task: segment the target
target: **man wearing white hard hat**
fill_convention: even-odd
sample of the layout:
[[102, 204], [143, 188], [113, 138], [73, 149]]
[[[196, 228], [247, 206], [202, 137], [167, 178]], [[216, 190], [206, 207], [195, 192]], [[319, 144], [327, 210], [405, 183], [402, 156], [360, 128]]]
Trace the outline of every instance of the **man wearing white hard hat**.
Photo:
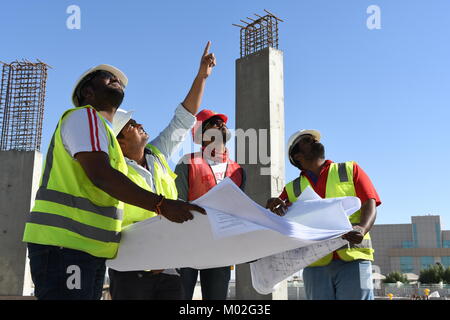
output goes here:
[[[178, 199], [178, 193], [175, 181], [176, 176], [169, 167], [167, 161], [182, 143], [196, 122], [195, 116], [201, 103], [205, 78], [209, 76], [215, 64], [214, 54], [209, 54], [209, 42], [203, 54], [200, 68], [193, 85], [186, 98], [175, 110], [175, 114], [166, 128], [149, 142], [149, 136], [142, 125], [133, 118], [134, 112], [118, 109], [113, 120], [113, 129], [125, 158], [128, 168], [128, 178], [146, 190], [162, 195], [167, 199]], [[113, 300], [176, 300], [183, 299], [184, 295], [182, 283], [178, 271], [174, 269], [118, 272], [118, 270], [108, 269], [110, 281], [110, 293]], [[154, 210], [146, 210], [133, 205], [125, 204], [123, 222], [122, 227], [156, 216]]]
[[[172, 221], [181, 223], [193, 218], [191, 209], [205, 214], [204, 209], [186, 202], [168, 199], [140, 187], [127, 177], [128, 169], [119, 144], [112, 129], [113, 118], [123, 99], [128, 80], [123, 72], [111, 65], [100, 65], [85, 72], [77, 81], [72, 92], [72, 101], [75, 107], [64, 112], [55, 131], [48, 150], [40, 186], [36, 196], [36, 200], [25, 228], [23, 240], [28, 243], [31, 273], [35, 288], [35, 296], [39, 299], [100, 299], [102, 293], [106, 259], [112, 258], [116, 255], [120, 241], [124, 203], [128, 203], [147, 210], [156, 212]], [[203, 89], [204, 81], [198, 81], [193, 85]]]
[[337, 163], [325, 159], [325, 149], [321, 141], [321, 133], [316, 130], [300, 130], [292, 135], [288, 141], [287, 149], [290, 163], [301, 170], [300, 176], [287, 184], [279, 198], [270, 198], [265, 206], [275, 213], [282, 216], [289, 210], [289, 205], [297, 200], [301, 193], [306, 187], [311, 186], [321, 198], [331, 198], [349, 196], [357, 196], [361, 201], [361, 209], [349, 217], [354, 230], [342, 236], [349, 241], [347, 245], [324, 257], [304, 269], [303, 276], [307, 298], [311, 300], [374, 300], [371, 277], [372, 271], [373, 252], [369, 232], [375, 221], [376, 215], [376, 207], [382, 203], [370, 179], [357, 163], [353, 161]]

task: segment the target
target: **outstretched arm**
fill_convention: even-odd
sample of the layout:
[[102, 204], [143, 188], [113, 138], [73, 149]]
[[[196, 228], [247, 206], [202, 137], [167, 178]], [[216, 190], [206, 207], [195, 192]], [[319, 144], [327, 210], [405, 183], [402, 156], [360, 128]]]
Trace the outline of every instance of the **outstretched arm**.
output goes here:
[[175, 112], [175, 114], [168, 126], [154, 139], [150, 143], [161, 151], [168, 160], [174, 152], [184, 140], [189, 131], [195, 123], [196, 120], [195, 115], [200, 107], [204, 91], [206, 80], [211, 73], [213, 68], [216, 64], [216, 60], [213, 53], [209, 53], [211, 42], [208, 41], [203, 53], [202, 56], [199, 70], [190, 90], [182, 104], [182, 107], [178, 107]]
[[212, 72], [212, 68], [216, 65], [216, 59], [213, 53], [208, 53], [212, 42], [208, 41], [202, 56], [198, 73], [194, 80], [191, 88], [183, 102], [183, 106], [193, 115], [197, 114], [199, 108], [201, 104], [202, 99], [206, 82], [206, 80]]

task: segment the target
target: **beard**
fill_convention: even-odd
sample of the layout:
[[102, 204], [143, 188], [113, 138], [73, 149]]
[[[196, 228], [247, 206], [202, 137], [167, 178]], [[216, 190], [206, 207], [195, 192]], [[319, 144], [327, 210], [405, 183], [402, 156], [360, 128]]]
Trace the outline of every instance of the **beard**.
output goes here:
[[312, 144], [309, 152], [307, 153], [303, 153], [305, 159], [308, 160], [322, 159], [325, 158], [325, 150], [324, 145], [319, 142], [316, 142]]
[[99, 100], [99, 101], [103, 101], [118, 108], [121, 104], [124, 98], [124, 90], [120, 88], [105, 86], [96, 86], [94, 85], [92, 86], [95, 91], [96, 98], [97, 96]]
[[108, 87], [106, 88], [105, 89], [105, 93], [109, 102], [112, 104], [117, 106], [118, 107], [120, 106], [124, 98], [124, 92], [122, 89], [116, 88], [112, 88]]

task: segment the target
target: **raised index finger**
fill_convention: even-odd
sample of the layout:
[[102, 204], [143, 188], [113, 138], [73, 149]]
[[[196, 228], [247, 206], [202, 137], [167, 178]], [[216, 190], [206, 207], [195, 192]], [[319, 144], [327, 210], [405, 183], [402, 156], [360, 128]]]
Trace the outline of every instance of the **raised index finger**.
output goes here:
[[204, 50], [204, 51], [203, 55], [206, 56], [209, 52], [210, 47], [211, 45], [211, 41], [208, 41], [208, 42]]

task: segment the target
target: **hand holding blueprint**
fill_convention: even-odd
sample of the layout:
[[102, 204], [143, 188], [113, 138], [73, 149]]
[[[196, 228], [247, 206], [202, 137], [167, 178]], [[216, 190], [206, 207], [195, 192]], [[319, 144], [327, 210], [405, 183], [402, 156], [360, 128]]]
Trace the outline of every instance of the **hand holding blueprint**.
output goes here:
[[[338, 249], [349, 243], [341, 238], [335, 238], [326, 241], [276, 254], [258, 260], [250, 265], [252, 277], [253, 286], [258, 293], [263, 294], [268, 294], [272, 292], [276, 284], [333, 251]], [[292, 205], [285, 216], [288, 219], [311, 227], [332, 228], [337, 223], [335, 216], [340, 210], [336, 209], [328, 210], [331, 208], [327, 206], [318, 205], [318, 203], [330, 202], [334, 203], [337, 200], [342, 203], [344, 212], [349, 216], [360, 208], [360, 202], [358, 198], [350, 197], [327, 199], [321, 199], [311, 188], [307, 188], [300, 196], [297, 202]], [[348, 220], [341, 227], [350, 226]]]
[[290, 276], [333, 251], [334, 251], [349, 243], [341, 238], [335, 238], [311, 245], [295, 249], [280, 253], [260, 259], [250, 264], [253, 288], [260, 294], [268, 294], [274, 291], [276, 285]]
[[[359, 198], [351, 197], [328, 199], [318, 199], [307, 202], [299, 201], [292, 205], [285, 217], [279, 217], [257, 204], [245, 195], [231, 180], [227, 178], [193, 203], [206, 208], [207, 216], [194, 212], [194, 219], [182, 224], [174, 223], [160, 217], [151, 218], [129, 226], [122, 233], [122, 239], [117, 257], [107, 261], [107, 266], [120, 271], [142, 270], [190, 267], [201, 269], [244, 263], [283, 252], [316, 244], [338, 237], [352, 229], [347, 216], [360, 208]], [[304, 197], [316, 195], [312, 189], [306, 189]]]

